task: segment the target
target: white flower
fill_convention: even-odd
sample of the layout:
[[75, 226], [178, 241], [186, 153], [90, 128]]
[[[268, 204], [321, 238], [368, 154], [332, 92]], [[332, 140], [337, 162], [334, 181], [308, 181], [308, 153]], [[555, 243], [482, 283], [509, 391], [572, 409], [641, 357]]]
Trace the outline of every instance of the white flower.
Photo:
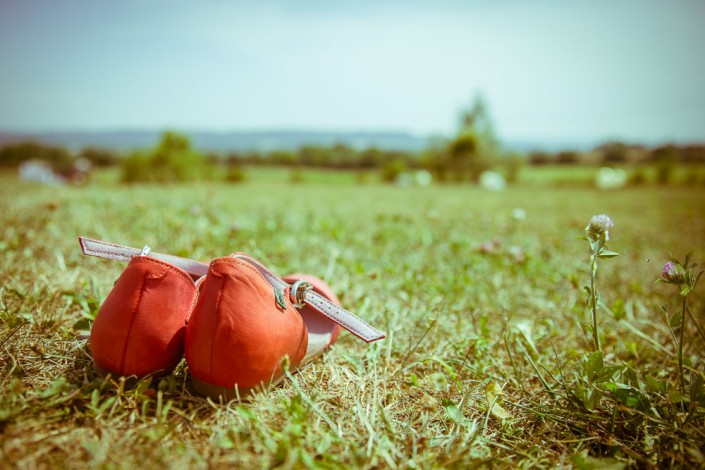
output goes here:
[[594, 215], [585, 230], [588, 234], [588, 236], [591, 240], [595, 241], [599, 239], [604, 235], [605, 241], [609, 241], [609, 229], [614, 226], [613, 220], [606, 214]]

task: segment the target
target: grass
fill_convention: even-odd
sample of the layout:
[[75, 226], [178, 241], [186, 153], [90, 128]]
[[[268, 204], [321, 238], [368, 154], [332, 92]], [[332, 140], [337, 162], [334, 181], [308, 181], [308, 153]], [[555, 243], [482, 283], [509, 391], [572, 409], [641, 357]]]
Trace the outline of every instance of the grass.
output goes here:
[[[703, 465], [705, 410], [698, 396], [684, 397], [671, 392], [678, 383], [676, 347], [661, 307], [673, 313], [681, 304], [668, 285], [654, 284], [668, 255], [694, 251], [693, 260], [705, 260], [705, 189], [649, 187], [602, 193], [586, 188], [519, 186], [498, 194], [460, 186], [418, 188], [326, 183], [325, 177], [302, 183], [254, 178], [243, 185], [119, 186], [106, 176], [85, 187], [47, 187], [18, 182], [14, 175], [2, 174], [0, 208], [0, 465], [26, 468], [227, 467], [463, 467], [478, 465], [509, 467], [694, 466]], [[275, 272], [305, 271], [327, 279], [346, 307], [389, 333], [387, 339], [367, 346], [346, 333], [325, 356], [278, 387], [256, 396], [251, 403], [215, 403], [192, 394], [184, 365], [169, 378], [128, 387], [122, 382], [95, 375], [85, 337], [92, 317], [124, 267], [119, 263], [81, 257], [77, 234], [204, 260], [242, 250], [265, 262]], [[585, 359], [592, 349], [583, 286], [589, 282], [588, 251], [581, 237], [592, 214], [607, 213], [615, 220], [609, 247], [621, 256], [601, 262], [597, 280], [604, 305], [600, 319], [604, 365]], [[692, 384], [703, 375], [703, 341], [690, 320], [683, 355]], [[611, 366], [620, 368], [626, 389], [611, 390], [594, 378]], [[702, 285], [687, 300], [695, 321], [705, 325]], [[512, 219], [513, 208], [526, 209], [525, 221]], [[622, 390], [633, 393], [632, 401], [620, 399]]]

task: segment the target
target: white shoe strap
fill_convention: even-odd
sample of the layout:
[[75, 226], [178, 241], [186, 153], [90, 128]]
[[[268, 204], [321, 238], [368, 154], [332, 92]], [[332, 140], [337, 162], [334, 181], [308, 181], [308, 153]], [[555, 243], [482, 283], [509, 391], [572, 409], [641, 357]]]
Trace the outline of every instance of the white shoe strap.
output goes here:
[[[323, 296], [312, 290], [307, 290], [302, 301], [323, 315], [341, 326], [359, 338], [368, 343], [385, 338], [386, 335], [381, 331], [373, 327], [366, 322], [347, 310], [331, 302]], [[258, 270], [272, 286], [278, 289], [283, 290], [287, 288], [291, 289], [291, 285], [282, 280], [272, 273], [263, 265], [249, 256], [240, 253], [232, 255], [235, 258], [247, 262]]]
[[[129, 247], [83, 237], [78, 237], [84, 255], [88, 255], [108, 259], [126, 262], [136, 256], [142, 255], [158, 259], [180, 268], [190, 274], [199, 278], [207, 274], [208, 265], [194, 260]], [[304, 295], [304, 302], [311, 307], [364, 341], [368, 343], [385, 338], [385, 334], [367, 323], [347, 310], [331, 302], [323, 296], [309, 289]], [[263, 265], [249, 256], [236, 253], [233, 257], [249, 264], [256, 268], [272, 286], [282, 290], [293, 287], [275, 275]]]
[[83, 237], [79, 237], [79, 240], [83, 254], [108, 259], [127, 262], [135, 256], [146, 254], [147, 256], [164, 261], [185, 271], [189, 274], [199, 278], [207, 274], [208, 268], [208, 264], [189, 259], [166, 254], [162, 254], [115, 244]]

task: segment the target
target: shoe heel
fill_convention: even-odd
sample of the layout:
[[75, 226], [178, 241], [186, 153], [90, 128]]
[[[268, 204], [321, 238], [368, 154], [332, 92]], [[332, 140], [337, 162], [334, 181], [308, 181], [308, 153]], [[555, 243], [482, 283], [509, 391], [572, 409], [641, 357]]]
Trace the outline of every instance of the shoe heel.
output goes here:
[[186, 335], [186, 358], [195, 390], [207, 396], [233, 398], [237, 396], [236, 387], [241, 397], [262, 386], [266, 387], [281, 381], [285, 377], [282, 367], [282, 359], [287, 355], [290, 359], [289, 363], [293, 369], [302, 361], [306, 353], [308, 336], [302, 317], [284, 293], [275, 289], [250, 265], [233, 257], [213, 259], [201, 290], [200, 298], [189, 320]]
[[186, 272], [169, 264], [149, 257], [140, 256], [132, 259], [99, 310], [93, 325], [90, 337], [90, 347], [97, 372], [127, 377], [132, 376], [139, 378], [149, 375], [167, 374], [177, 365], [183, 355], [186, 321], [197, 299], [197, 289], [192, 279]]

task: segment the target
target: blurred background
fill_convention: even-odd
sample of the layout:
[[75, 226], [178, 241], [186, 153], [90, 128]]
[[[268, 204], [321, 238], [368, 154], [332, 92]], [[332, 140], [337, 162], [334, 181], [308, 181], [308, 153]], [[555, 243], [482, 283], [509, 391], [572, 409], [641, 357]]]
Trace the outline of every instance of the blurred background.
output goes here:
[[437, 1], [327, 2], [322, 0], [253, 2], [235, 1], [97, 1], [0, 0], [0, 165], [31, 179], [57, 184], [87, 182], [98, 168], [123, 182], [213, 180], [236, 183], [259, 178], [361, 182], [378, 181], [410, 186], [459, 182], [499, 189], [511, 184], [551, 181], [557, 184], [589, 184], [608, 189], [633, 184], [705, 184], [705, 52], [705, 3], [693, 0], [659, 1]]

